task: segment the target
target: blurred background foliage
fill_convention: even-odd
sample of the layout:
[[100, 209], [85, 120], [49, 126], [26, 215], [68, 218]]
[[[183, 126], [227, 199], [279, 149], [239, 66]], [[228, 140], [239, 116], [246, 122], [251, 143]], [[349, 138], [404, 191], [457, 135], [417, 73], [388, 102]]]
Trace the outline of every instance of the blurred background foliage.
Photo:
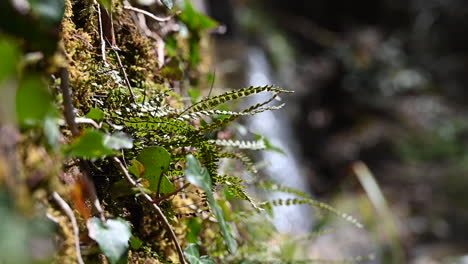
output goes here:
[[[319, 197], [340, 201], [345, 208], [352, 208], [364, 216], [376, 215], [355, 176], [353, 165], [362, 160], [371, 170], [386, 198], [392, 214], [398, 219], [398, 236], [401, 240], [400, 247], [408, 263], [465, 263], [452, 257], [466, 254], [467, 237], [463, 232], [468, 228], [467, 155], [467, 92], [468, 2], [461, 0], [439, 1], [435, 0], [321, 1], [227, 1], [235, 10], [230, 16], [216, 9], [223, 5], [212, 0], [212, 16], [228, 26], [228, 34], [220, 38], [221, 47], [230, 41], [246, 40], [240, 46], [256, 45], [264, 49], [274, 70], [275, 81], [296, 92], [293, 99], [288, 99], [288, 119], [293, 120], [294, 132], [301, 153], [299, 157], [313, 193]], [[379, 243], [384, 255], [390, 240], [384, 237]], [[370, 226], [379, 226], [379, 220], [364, 217]], [[371, 228], [377, 236], [382, 236], [383, 230]], [[402, 263], [391, 259], [383, 257], [383, 261], [390, 263]]]

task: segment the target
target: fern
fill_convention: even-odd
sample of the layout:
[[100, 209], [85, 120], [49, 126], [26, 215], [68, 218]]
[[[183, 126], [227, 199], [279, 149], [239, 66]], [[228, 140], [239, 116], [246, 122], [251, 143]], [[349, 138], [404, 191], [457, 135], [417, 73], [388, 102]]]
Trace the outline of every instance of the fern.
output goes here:
[[265, 85], [267, 86], [250, 87], [232, 91], [227, 92], [220, 95], [207, 98], [200, 101], [185, 109], [182, 113], [189, 111], [194, 112], [211, 109], [219, 105], [227, 102], [263, 92], [272, 92], [276, 94], [285, 93], [291, 93], [291, 91], [280, 89], [270, 85]]
[[306, 204], [311, 206], [322, 210], [327, 211], [347, 221], [359, 228], [363, 228], [363, 225], [356, 219], [350, 215], [339, 211], [333, 207], [324, 203], [311, 199], [301, 199], [296, 198], [292, 199], [279, 199], [267, 202], [261, 206], [265, 209], [271, 209], [272, 206], [280, 206], [301, 205]]
[[293, 188], [277, 184], [272, 181], [260, 181], [259, 183], [258, 181], [258, 186], [264, 189], [274, 191], [278, 191], [286, 193], [293, 194], [299, 197], [306, 199], [310, 199], [310, 196], [304, 192], [301, 191]]
[[243, 153], [239, 152], [225, 152], [219, 154], [220, 158], [227, 158], [239, 160], [247, 169], [250, 172], [254, 174], [256, 174], [258, 171], [253, 162], [248, 156]]
[[362, 228], [363, 226], [359, 221], [350, 215], [342, 212], [329, 205], [315, 200], [305, 193], [299, 190], [284, 186], [276, 184], [272, 182], [260, 182], [259, 186], [265, 189], [274, 191], [278, 191], [295, 195], [301, 198], [285, 199], [279, 199], [268, 202], [263, 205], [265, 209], [274, 206], [280, 206], [301, 205], [306, 204], [311, 206], [331, 213], [345, 220], [358, 227], [358, 228]]
[[229, 193], [234, 196], [249, 202], [252, 207], [256, 210], [259, 211], [264, 210], [260, 207], [256, 203], [245, 190], [242, 179], [238, 177], [226, 175], [218, 175], [214, 178], [218, 184], [222, 184], [226, 186]]
[[227, 147], [232, 147], [242, 149], [257, 150], [261, 150], [266, 148], [265, 142], [263, 140], [253, 141], [248, 141], [228, 140], [209, 140], [210, 143], [220, 146]]

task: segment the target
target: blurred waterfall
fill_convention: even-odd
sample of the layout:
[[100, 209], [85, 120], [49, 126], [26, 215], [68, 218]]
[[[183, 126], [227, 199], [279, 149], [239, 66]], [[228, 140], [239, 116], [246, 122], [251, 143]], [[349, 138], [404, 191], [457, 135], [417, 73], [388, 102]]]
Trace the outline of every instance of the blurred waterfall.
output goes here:
[[[271, 144], [283, 150], [286, 155], [277, 152], [269, 151], [262, 151], [261, 158], [266, 164], [263, 172], [270, 178], [280, 184], [310, 193], [308, 183], [299, 163], [297, 149], [292, 130], [292, 126], [286, 115], [283, 111], [287, 111], [288, 103], [283, 110], [275, 111], [267, 111], [248, 118], [248, 126], [251, 131], [262, 135], [269, 140]], [[287, 233], [302, 234], [311, 230], [314, 220], [313, 212], [308, 206], [281, 206], [274, 208], [274, 222], [279, 231]], [[271, 68], [264, 51], [258, 47], [251, 46], [247, 48], [247, 67], [246, 71], [247, 81], [249, 85], [258, 86], [270, 84], [274, 83], [271, 72]], [[249, 103], [253, 104], [270, 99], [270, 94], [260, 94], [253, 98]], [[292, 198], [293, 196], [281, 193], [275, 193], [267, 198], [270, 199], [283, 199]]]

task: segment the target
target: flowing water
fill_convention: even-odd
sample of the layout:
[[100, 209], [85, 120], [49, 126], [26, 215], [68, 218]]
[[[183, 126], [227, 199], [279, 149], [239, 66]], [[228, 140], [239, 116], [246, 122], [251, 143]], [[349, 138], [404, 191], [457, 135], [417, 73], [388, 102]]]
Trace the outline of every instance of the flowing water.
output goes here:
[[[266, 164], [263, 171], [268, 177], [280, 184], [310, 193], [308, 182], [301, 168], [296, 146], [298, 144], [294, 140], [292, 125], [286, 114], [282, 111], [288, 111], [288, 104], [294, 102], [286, 102], [286, 106], [282, 110], [276, 111], [267, 111], [253, 116], [248, 119], [248, 126], [251, 131], [262, 135], [269, 140], [272, 145], [283, 150], [285, 154], [272, 151], [262, 151], [261, 158]], [[288, 233], [301, 234], [310, 231], [314, 220], [312, 210], [306, 206], [282, 206], [274, 208], [274, 222], [279, 231]], [[260, 86], [274, 83], [279, 80], [273, 80], [271, 68], [264, 51], [260, 48], [252, 46], [247, 48], [247, 55], [248, 61], [246, 70], [247, 84], [254, 86]], [[249, 103], [253, 104], [268, 100], [270, 96], [269, 94], [260, 94]], [[286, 199], [294, 196], [286, 194], [276, 193], [272, 196], [269, 195], [268, 199]]]

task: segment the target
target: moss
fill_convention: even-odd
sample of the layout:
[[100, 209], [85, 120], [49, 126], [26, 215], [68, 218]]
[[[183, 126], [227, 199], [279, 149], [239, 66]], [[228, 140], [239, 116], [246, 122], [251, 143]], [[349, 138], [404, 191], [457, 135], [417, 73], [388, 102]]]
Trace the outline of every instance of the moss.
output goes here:
[[[127, 96], [120, 96], [128, 99], [128, 89], [114, 50], [106, 42], [106, 62], [104, 62], [101, 50], [101, 38], [99, 32], [98, 8], [89, 1], [76, 1], [67, 0], [65, 14], [62, 24], [62, 41], [70, 75], [70, 84], [73, 91], [74, 106], [85, 113], [96, 104], [95, 98], [106, 98], [116, 92]], [[156, 84], [163, 84], [164, 80], [158, 75], [159, 71], [156, 59], [155, 44], [146, 37], [141, 34], [134, 24], [129, 13], [123, 10], [118, 3], [113, 12], [114, 29], [118, 52], [126, 71], [134, 93], [141, 96], [144, 91], [150, 92], [161, 88]]]

